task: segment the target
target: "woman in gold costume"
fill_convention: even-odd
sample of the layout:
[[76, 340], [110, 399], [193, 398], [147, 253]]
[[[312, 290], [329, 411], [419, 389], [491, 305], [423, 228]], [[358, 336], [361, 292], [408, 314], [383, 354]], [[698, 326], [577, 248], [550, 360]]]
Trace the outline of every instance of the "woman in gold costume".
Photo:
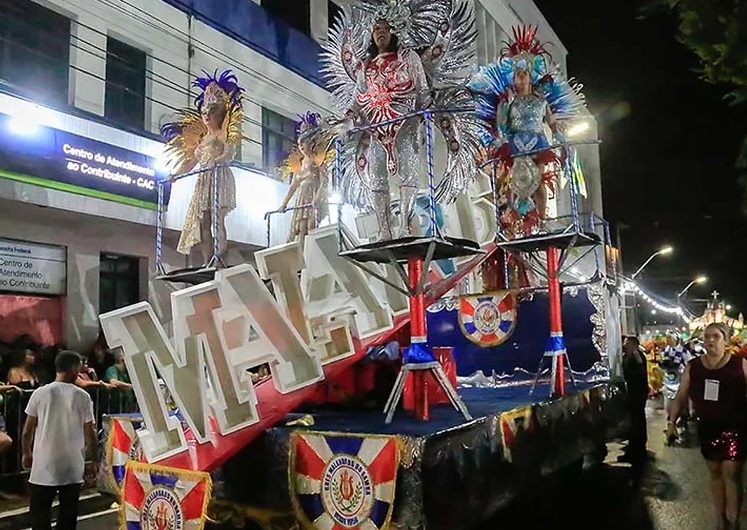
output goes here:
[[[242, 104], [243, 89], [238, 85], [236, 76], [228, 69], [218, 76], [217, 71], [212, 75], [203, 71], [204, 76], [196, 79], [192, 85], [201, 91], [195, 100], [196, 109], [183, 109], [177, 122], [166, 124], [162, 129], [162, 135], [167, 139], [166, 154], [175, 160], [177, 168], [172, 179], [192, 171], [198, 166], [200, 170], [184, 223], [177, 249], [182, 254], [189, 255], [193, 246], [200, 244], [205, 265], [210, 264], [213, 253], [213, 235], [218, 239], [217, 258], [221, 257], [227, 249], [225, 218], [236, 207], [236, 197], [234, 176], [227, 164], [233, 160], [241, 140]], [[213, 234], [213, 212], [215, 208], [214, 187], [216, 177], [218, 194], [217, 207], [217, 233]]]
[[331, 147], [331, 135], [320, 126], [321, 117], [318, 113], [308, 112], [305, 116], [300, 116], [301, 120], [298, 126], [298, 143], [280, 169], [284, 181], [291, 177], [290, 187], [280, 207], [280, 211], [285, 211], [291, 199], [296, 196], [288, 242], [300, 240], [302, 244], [307, 233], [318, 227], [328, 213], [328, 167], [334, 151]]

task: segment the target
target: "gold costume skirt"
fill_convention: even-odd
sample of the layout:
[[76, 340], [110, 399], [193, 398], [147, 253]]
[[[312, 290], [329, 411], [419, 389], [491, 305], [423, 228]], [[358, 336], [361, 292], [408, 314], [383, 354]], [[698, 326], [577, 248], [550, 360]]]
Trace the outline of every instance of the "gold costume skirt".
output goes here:
[[218, 209], [220, 215], [225, 216], [236, 207], [235, 179], [229, 167], [219, 167], [221, 168], [205, 170], [199, 173], [184, 223], [177, 249], [180, 254], [189, 255], [191, 248], [201, 242], [201, 225], [204, 215], [210, 216], [214, 206], [213, 188], [214, 176], [218, 177]]
[[[292, 242], [301, 234], [318, 227], [321, 221], [327, 214], [326, 202], [322, 201], [316, 208], [312, 207], [294, 210], [293, 212], [288, 242]], [[318, 191], [318, 184], [309, 179], [305, 179], [300, 182], [297, 194], [296, 206], [313, 205]]]

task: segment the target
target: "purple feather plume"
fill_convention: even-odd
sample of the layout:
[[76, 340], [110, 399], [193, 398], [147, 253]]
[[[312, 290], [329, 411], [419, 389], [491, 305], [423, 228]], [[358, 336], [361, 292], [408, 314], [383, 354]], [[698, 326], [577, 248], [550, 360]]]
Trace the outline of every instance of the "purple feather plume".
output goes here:
[[199, 88], [201, 92], [195, 99], [195, 104], [198, 110], [201, 110], [204, 103], [204, 92], [211, 83], [215, 83], [223, 90], [227, 93], [232, 103], [240, 103], [244, 89], [239, 86], [237, 76], [230, 70], [224, 70], [219, 77], [217, 68], [212, 75], [205, 70], [201, 71], [204, 75], [195, 79], [192, 84], [193, 87]]

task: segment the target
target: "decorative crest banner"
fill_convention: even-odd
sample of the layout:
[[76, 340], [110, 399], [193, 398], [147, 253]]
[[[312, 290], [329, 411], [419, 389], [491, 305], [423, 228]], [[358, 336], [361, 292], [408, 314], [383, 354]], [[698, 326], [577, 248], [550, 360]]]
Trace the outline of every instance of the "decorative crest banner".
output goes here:
[[122, 490], [123, 500], [121, 510], [121, 530], [202, 530], [205, 524], [208, 504], [211, 496], [212, 482], [210, 475], [206, 473], [136, 462], [127, 461]]
[[118, 491], [122, 484], [125, 474], [125, 466], [128, 461], [145, 462], [143, 452], [136, 431], [142, 426], [142, 418], [134, 419], [119, 417], [110, 417], [110, 428], [107, 440], [105, 458], [105, 472], [110, 483]]
[[307, 530], [344, 530], [348, 529], [371, 530], [381, 530], [388, 527], [391, 519], [399, 460], [399, 455], [396, 437], [379, 435], [361, 435], [305, 431], [292, 433], [289, 463], [289, 483], [292, 503], [297, 518]]

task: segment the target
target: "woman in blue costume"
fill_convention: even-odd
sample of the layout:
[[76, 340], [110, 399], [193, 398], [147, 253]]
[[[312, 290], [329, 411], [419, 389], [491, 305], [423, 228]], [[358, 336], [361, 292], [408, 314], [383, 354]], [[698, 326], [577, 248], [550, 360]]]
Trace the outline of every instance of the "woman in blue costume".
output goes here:
[[[512, 235], [520, 235], [534, 232], [544, 219], [546, 214], [548, 191], [554, 192], [557, 165], [565, 163], [566, 150], [562, 148], [560, 156], [552, 145], [565, 142], [562, 124], [585, 116], [585, 102], [579, 91], [567, 81], [557, 66], [552, 64], [550, 55], [536, 38], [537, 28], [524, 26], [513, 29], [514, 41], [505, 47], [497, 61], [480, 69], [468, 86], [474, 92], [488, 159], [497, 161], [498, 171], [496, 176], [503, 229]], [[552, 142], [547, 136], [548, 131], [553, 135]]]

